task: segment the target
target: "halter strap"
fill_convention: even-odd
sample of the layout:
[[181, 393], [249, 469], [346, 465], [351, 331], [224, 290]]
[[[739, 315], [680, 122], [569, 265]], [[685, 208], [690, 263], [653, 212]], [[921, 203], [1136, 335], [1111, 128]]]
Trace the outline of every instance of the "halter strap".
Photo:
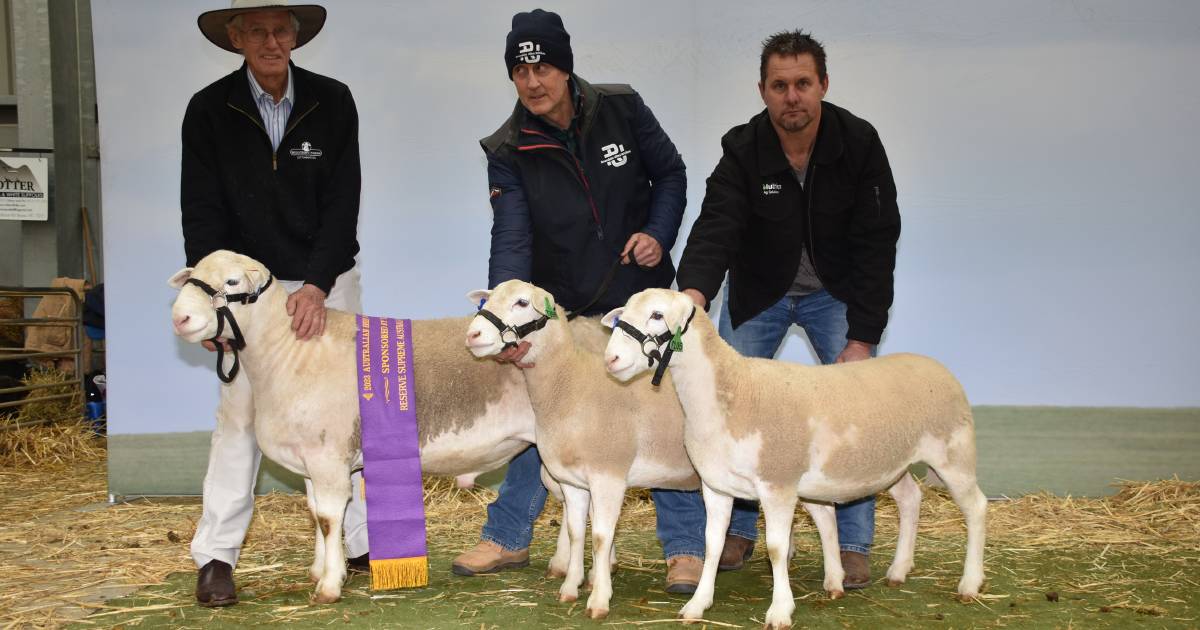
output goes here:
[[[676, 350], [672, 341], [676, 335], [669, 330], [656, 336], [652, 336], [642, 332], [632, 325], [622, 320], [618, 319], [615, 325], [640, 344], [641, 353], [648, 359], [648, 367], [652, 367], [657, 360], [659, 364], [650, 383], [654, 386], [660, 385], [671, 358]], [[695, 305], [692, 310], [684, 325], [678, 332], [679, 337], [685, 334], [689, 329], [696, 312]], [[660, 352], [664, 344], [668, 345], [664, 351]], [[648, 343], [650, 347], [649, 352], [647, 348]]]
[[[240, 370], [239, 350], [244, 349], [245, 340], [232, 312], [228, 307], [228, 303], [254, 304], [273, 282], [273, 276], [269, 275], [267, 282], [254, 291], [235, 294], [227, 294], [196, 278], [189, 278], [185, 283], [198, 287], [212, 298], [212, 305], [217, 315], [217, 332], [207, 341], [211, 341], [217, 346], [217, 373], [220, 380], [225, 383], [231, 383]], [[223, 372], [223, 362], [225, 347], [220, 338], [225, 326], [226, 320], [233, 335], [230, 345], [232, 349], [233, 365], [228, 373]]]
[[[500, 334], [500, 340], [504, 342], [503, 351], [517, 346], [519, 341], [529, 334], [545, 327], [547, 323], [551, 318], [548, 314], [540, 314], [539, 318], [518, 326], [509, 325], [493, 312], [482, 308], [482, 302], [475, 316], [481, 316], [496, 327]], [[504, 333], [513, 333], [515, 340], [505, 340]]]

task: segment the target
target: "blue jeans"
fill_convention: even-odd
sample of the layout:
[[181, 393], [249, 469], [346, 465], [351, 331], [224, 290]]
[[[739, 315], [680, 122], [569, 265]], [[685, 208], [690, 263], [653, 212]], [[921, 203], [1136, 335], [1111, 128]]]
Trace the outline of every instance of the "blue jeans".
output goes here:
[[[722, 314], [719, 325], [719, 335], [743, 356], [773, 359], [792, 323], [798, 325], [803, 329], [822, 364], [832, 364], [846, 346], [848, 327], [846, 316], [846, 305], [832, 296], [824, 289], [810, 295], [798, 297], [786, 297], [735, 329], [731, 326], [729, 312], [729, 293], [727, 286]], [[869, 553], [874, 535], [875, 500], [873, 496], [836, 506], [839, 543], [842, 550]], [[729, 533], [751, 540], [756, 540], [758, 509], [757, 503], [735, 499]]]
[[[497, 499], [487, 507], [488, 517], [482, 531], [482, 538], [495, 543], [508, 550], [526, 549], [531, 544], [534, 522], [543, 510], [548, 493], [540, 478], [541, 460], [535, 445], [520, 454], [510, 462]], [[704, 534], [706, 518], [702, 498], [697, 491], [651, 490], [656, 509], [657, 533], [667, 559], [680, 555], [704, 556]]]

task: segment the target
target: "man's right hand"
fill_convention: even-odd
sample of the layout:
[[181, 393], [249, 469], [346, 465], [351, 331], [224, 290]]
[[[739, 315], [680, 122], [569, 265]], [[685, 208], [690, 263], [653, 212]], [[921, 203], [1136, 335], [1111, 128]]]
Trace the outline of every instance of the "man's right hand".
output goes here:
[[496, 361], [502, 363], [512, 363], [521, 369], [535, 367], [535, 363], [526, 363], [521, 361], [528, 352], [531, 346], [530, 342], [526, 341], [520, 341], [516, 347], [512, 347], [504, 350], [494, 357]]
[[690, 297], [699, 308], [705, 309], [707, 305], [707, 300], [701, 292], [695, 289], [689, 288], [682, 291], [682, 292]]

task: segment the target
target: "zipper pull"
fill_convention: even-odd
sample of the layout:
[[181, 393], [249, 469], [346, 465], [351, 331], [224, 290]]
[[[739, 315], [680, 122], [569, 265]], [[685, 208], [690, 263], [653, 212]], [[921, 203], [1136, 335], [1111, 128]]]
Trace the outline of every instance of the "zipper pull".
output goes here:
[[604, 239], [604, 233], [602, 228], [598, 223], [596, 227], [597, 236], [598, 240], [603, 241]]
[[277, 171], [277, 153], [273, 153], [272, 158], [272, 169], [273, 171]]

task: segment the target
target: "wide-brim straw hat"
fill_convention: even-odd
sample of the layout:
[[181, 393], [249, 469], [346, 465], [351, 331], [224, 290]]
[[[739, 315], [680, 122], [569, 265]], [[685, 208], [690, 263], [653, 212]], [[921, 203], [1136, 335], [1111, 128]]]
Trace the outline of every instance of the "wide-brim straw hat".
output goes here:
[[207, 39], [219, 47], [231, 52], [240, 53], [233, 45], [228, 35], [226, 25], [235, 15], [260, 10], [287, 10], [292, 12], [299, 21], [299, 30], [293, 49], [301, 47], [316, 36], [326, 22], [326, 10], [323, 6], [313, 4], [289, 5], [286, 0], [233, 0], [231, 8], [205, 12], [198, 17], [198, 26]]

